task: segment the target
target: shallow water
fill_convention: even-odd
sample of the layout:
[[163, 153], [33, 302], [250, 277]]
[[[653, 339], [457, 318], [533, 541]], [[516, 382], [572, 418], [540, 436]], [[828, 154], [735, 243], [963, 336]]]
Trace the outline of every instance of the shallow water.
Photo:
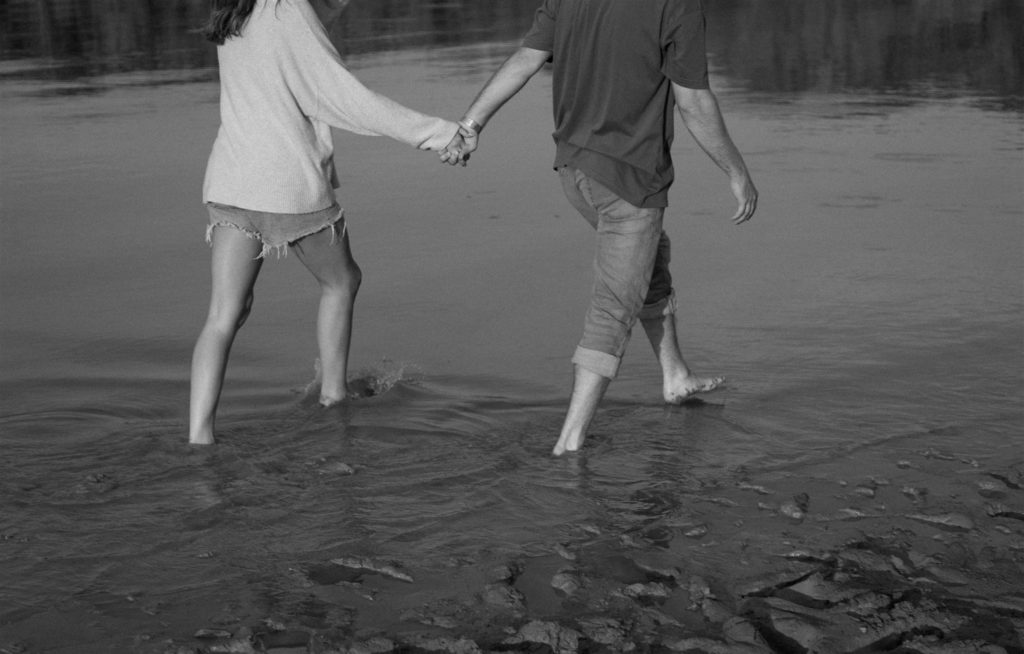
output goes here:
[[[680, 407], [664, 407], [650, 349], [638, 333], [581, 455], [549, 457], [567, 399], [569, 367], [588, 293], [590, 245], [585, 225], [569, 208], [551, 171], [549, 79], [540, 75], [494, 120], [469, 168], [453, 170], [386, 140], [337, 134], [342, 201], [364, 275], [353, 342], [355, 376], [375, 389], [375, 396], [325, 412], [304, 393], [313, 375], [315, 286], [293, 256], [268, 262], [260, 278], [254, 312], [234, 349], [213, 449], [185, 445], [188, 359], [208, 298], [208, 265], [199, 192], [206, 155], [217, 126], [217, 87], [208, 52], [185, 44], [154, 60], [103, 49], [17, 51], [5, 32], [0, 131], [0, 489], [0, 651], [80, 652], [173, 651], [202, 627], [243, 634], [268, 620], [308, 633], [400, 638], [423, 631], [478, 638], [527, 618], [562, 619], [610, 610], [567, 600], [550, 589], [566, 547], [579, 552], [590, 590], [633, 581], [615, 562], [653, 556], [729, 589], [772, 569], [772, 557], [787, 547], [837, 548], [853, 539], [899, 533], [909, 546], [973, 577], [975, 584], [939, 583], [951, 594], [995, 597], [1012, 607], [1000, 616], [1024, 626], [1024, 573], [1022, 429], [1024, 425], [1024, 244], [1020, 67], [1012, 47], [1013, 3], [861, 3], [861, 11], [840, 11], [841, 3], [788, 3], [777, 13], [754, 0], [719, 4], [710, 14], [716, 90], [763, 196], [756, 220], [740, 229], [730, 225], [731, 200], [721, 173], [681, 134], [669, 221], [685, 354], [698, 370], [728, 377], [726, 389]], [[511, 47], [530, 17], [531, 3], [510, 3], [502, 16], [474, 14], [456, 26], [395, 1], [355, 15], [337, 34], [353, 70], [371, 87], [422, 110], [456, 116]], [[494, 565], [526, 560], [518, 586], [527, 607], [506, 620], [447, 609], [477, 603]], [[332, 569], [331, 560], [349, 555], [401, 562], [415, 584]], [[954, 533], [905, 516], [954, 512], [972, 517], [972, 528]], [[779, 506], [797, 493], [810, 495], [812, 520], [787, 522]], [[852, 33], [892, 46], [892, 59], [841, 47]], [[428, 627], [408, 615], [425, 611], [457, 617], [458, 628]], [[695, 634], [677, 597], [658, 606]], [[189, 42], [165, 16], [160, 22], [174, 44]], [[823, 62], [822, 33], [844, 54]], [[992, 479], [1006, 513], [992, 512]], [[771, 41], [754, 27], [792, 37]], [[749, 49], [726, 39], [742, 33]]]

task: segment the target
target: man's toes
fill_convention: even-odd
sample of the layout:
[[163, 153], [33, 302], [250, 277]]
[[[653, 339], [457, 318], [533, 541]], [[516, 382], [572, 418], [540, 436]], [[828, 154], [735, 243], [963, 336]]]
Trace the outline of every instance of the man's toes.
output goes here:
[[725, 380], [723, 377], [717, 377], [708, 380], [705, 384], [702, 390], [707, 391], [713, 390], [717, 388], [723, 384]]

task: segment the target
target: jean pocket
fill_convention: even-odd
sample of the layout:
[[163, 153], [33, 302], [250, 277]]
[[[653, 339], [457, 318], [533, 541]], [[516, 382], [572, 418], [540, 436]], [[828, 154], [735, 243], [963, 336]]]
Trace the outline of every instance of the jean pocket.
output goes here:
[[585, 191], [588, 201], [605, 221], [618, 222], [634, 220], [650, 220], [656, 218], [663, 210], [656, 208], [642, 208], [632, 204], [622, 198], [608, 187], [593, 179], [585, 176], [581, 186]]

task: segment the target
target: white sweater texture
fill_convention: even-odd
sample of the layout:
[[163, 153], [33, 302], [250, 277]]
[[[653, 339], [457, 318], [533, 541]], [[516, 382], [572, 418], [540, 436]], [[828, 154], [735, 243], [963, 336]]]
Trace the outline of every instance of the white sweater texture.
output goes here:
[[229, 38], [218, 49], [221, 124], [207, 166], [202, 200], [254, 210], [278, 213], [307, 213], [327, 208], [335, 202], [334, 189], [338, 187], [331, 127], [367, 135], [383, 135], [421, 149], [442, 149], [458, 130], [456, 123], [417, 112], [365, 87], [343, 64], [324, 27], [307, 0], [259, 0], [239, 36]]

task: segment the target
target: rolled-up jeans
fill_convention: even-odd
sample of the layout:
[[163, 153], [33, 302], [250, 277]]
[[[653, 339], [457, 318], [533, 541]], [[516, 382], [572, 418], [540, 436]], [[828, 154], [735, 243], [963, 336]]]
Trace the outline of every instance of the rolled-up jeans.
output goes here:
[[652, 319], [675, 313], [675, 300], [669, 267], [671, 243], [662, 228], [664, 208], [640, 208], [625, 201], [608, 188], [577, 169], [567, 166], [559, 169], [563, 189], [569, 201], [596, 230], [596, 250], [594, 262], [594, 282], [591, 303], [586, 315], [583, 335], [572, 359], [575, 364], [610, 379], [616, 376], [636, 319]]

